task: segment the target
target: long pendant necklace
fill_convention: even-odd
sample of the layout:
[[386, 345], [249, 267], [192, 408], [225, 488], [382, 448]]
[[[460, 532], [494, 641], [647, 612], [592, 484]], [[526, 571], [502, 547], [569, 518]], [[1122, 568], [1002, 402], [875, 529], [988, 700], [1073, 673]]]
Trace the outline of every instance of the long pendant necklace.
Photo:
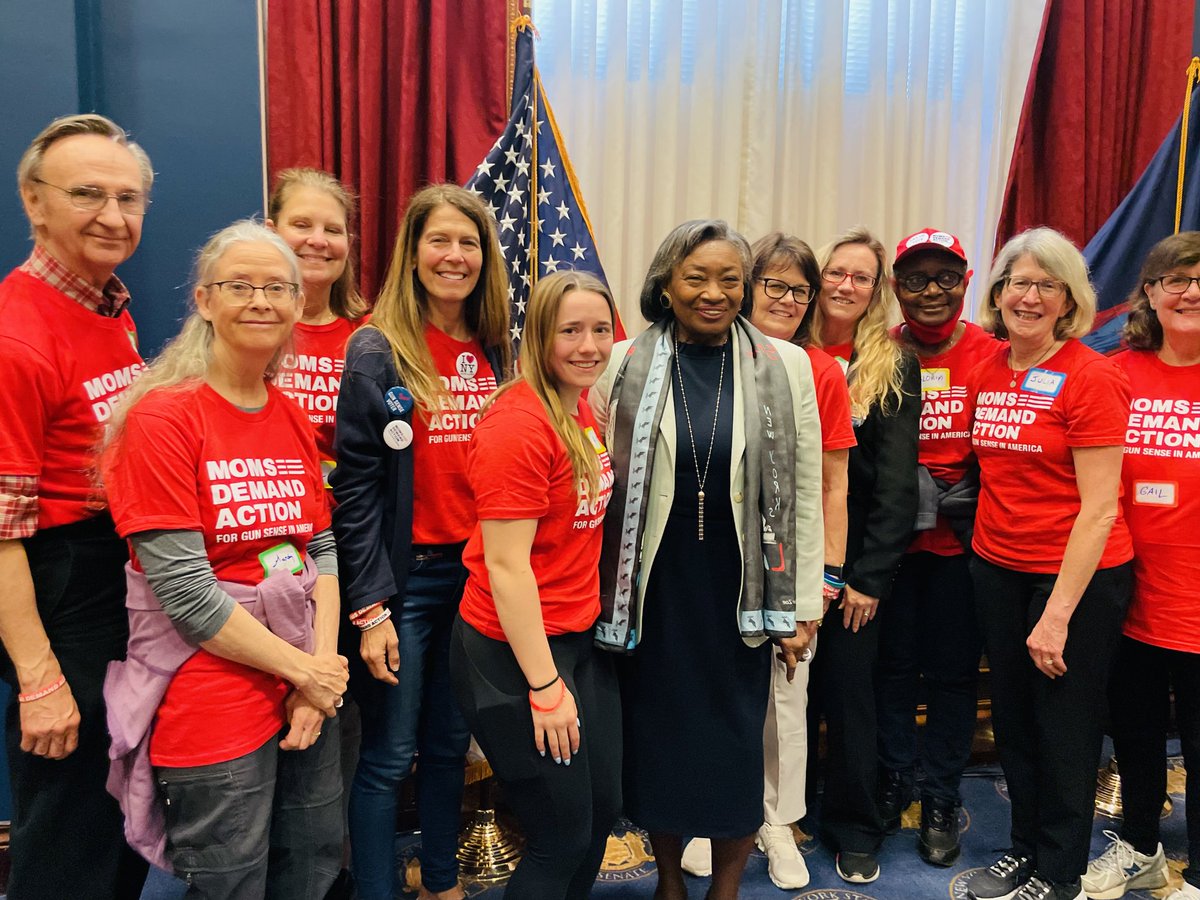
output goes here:
[[704, 538], [705, 486], [710, 467], [713, 449], [715, 442], [725, 366], [725, 352], [721, 351], [721, 363], [714, 410], [712, 433], [703, 472], [700, 469], [693, 427], [687, 400], [682, 370], [679, 360], [679, 345], [677, 335], [673, 335], [674, 343], [674, 362], [692, 450], [698, 485], [697, 499], [698, 503], [698, 540], [702, 542]]
[[1035, 362], [1021, 370], [1015, 369], [1013, 352], [1010, 346], [1008, 363], [1011, 371], [1010, 384], [1010, 388], [1016, 387], [1018, 379], [1026, 374], [1029, 370], [1039, 365], [1053, 354], [1057, 344], [1057, 340], [1051, 342], [1049, 349], [1042, 354]]

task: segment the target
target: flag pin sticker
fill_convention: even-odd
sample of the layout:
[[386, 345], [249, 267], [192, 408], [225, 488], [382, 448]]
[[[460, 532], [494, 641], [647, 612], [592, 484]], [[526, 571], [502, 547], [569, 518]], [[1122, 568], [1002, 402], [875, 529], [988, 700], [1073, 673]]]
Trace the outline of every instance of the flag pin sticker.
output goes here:
[[389, 389], [385, 395], [385, 404], [390, 414], [398, 416], [402, 415], [413, 407], [413, 396], [409, 390], [400, 386], [396, 386]]
[[383, 429], [383, 439], [388, 446], [395, 450], [403, 450], [411, 444], [413, 439], [413, 429], [408, 422], [399, 419], [389, 422]]

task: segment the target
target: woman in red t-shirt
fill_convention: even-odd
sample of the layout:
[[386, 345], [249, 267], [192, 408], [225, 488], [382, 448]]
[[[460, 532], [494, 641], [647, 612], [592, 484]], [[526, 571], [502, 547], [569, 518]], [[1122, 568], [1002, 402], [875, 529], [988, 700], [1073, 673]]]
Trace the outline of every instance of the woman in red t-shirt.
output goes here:
[[1120, 836], [1089, 866], [1082, 883], [1089, 896], [1116, 896], [1127, 890], [1163, 887], [1169, 874], [1158, 833], [1167, 772], [1165, 740], [1169, 725], [1169, 695], [1173, 688], [1177, 727], [1187, 772], [1186, 803], [1189, 862], [1181, 888], [1169, 895], [1169, 900], [1200, 900], [1200, 734], [1200, 537], [1196, 529], [1200, 508], [1200, 232], [1192, 230], [1166, 238], [1151, 248], [1129, 302], [1131, 307], [1123, 336], [1131, 349], [1114, 357], [1129, 378], [1132, 400], [1126, 431], [1122, 473], [1125, 512], [1134, 548], [1134, 592], [1109, 683], [1109, 704], [1115, 753], [1120, 762], [1124, 818]]
[[[298, 408], [269, 382], [302, 308], [297, 258], [277, 234], [248, 220], [219, 231], [199, 253], [195, 291], [196, 310], [177, 337], [131, 388], [115, 414], [101, 468], [117, 530], [134, 549], [128, 576], [130, 623], [129, 660], [111, 668], [106, 686], [116, 758], [111, 778], [135, 783], [122, 797], [130, 840], [155, 863], [170, 863], [195, 896], [321, 897], [338, 875], [341, 849], [339, 751], [335, 712], [347, 683], [346, 660], [336, 654], [338, 611], [337, 563], [316, 448], [308, 422]], [[150, 815], [138, 801], [148, 802], [150, 771], [140, 766], [145, 748], [161, 808]]]
[[1121, 457], [1129, 399], [1128, 381], [1116, 365], [1078, 341], [1094, 322], [1096, 301], [1082, 254], [1064, 237], [1050, 228], [1035, 228], [1010, 240], [995, 259], [980, 320], [984, 328], [1007, 340], [976, 366], [967, 380], [972, 412], [972, 443], [981, 468], [981, 486], [970, 565], [989, 663], [996, 743], [1012, 803], [1012, 851], [971, 879], [968, 892], [975, 898], [1011, 897], [1068, 900], [1084, 897], [1079, 880], [1086, 867], [1092, 827], [1096, 759], [1101, 749], [1105, 686], [1129, 597], [1132, 547], [1119, 505]]
[[292, 331], [293, 349], [285, 355], [274, 383], [299, 403], [313, 425], [326, 477], [336, 463], [333, 451], [335, 416], [347, 342], [355, 330], [366, 321], [368, 304], [358, 291], [353, 264], [350, 257], [351, 239], [349, 224], [355, 210], [354, 197], [344, 185], [327, 172], [310, 168], [291, 168], [278, 173], [267, 207], [266, 225], [279, 233], [300, 259], [304, 312]]
[[339, 396], [335, 442], [337, 465], [330, 478], [336, 504], [334, 526], [344, 570], [343, 591], [357, 636], [351, 682], [362, 720], [360, 757], [350, 795], [349, 824], [357, 891], [361, 900], [390, 900], [397, 889], [394, 844], [398, 792], [418, 753], [417, 800], [422, 839], [422, 898], [462, 899], [456, 855], [468, 730], [452, 695], [448, 659], [451, 629], [466, 577], [461, 552], [476, 523], [474, 499], [467, 478], [467, 446], [484, 402], [504, 377], [510, 361], [508, 282], [493, 215], [476, 196], [456, 185], [438, 184], [422, 189], [411, 199], [399, 230], [391, 263], [370, 322], [351, 337]]
[[491, 398], [472, 439], [468, 472], [480, 519], [463, 556], [469, 575], [451, 647], [451, 672], [460, 706], [515, 811], [528, 844], [506, 890], [506, 897], [579, 899], [590, 896], [610, 831], [621, 809], [621, 728], [619, 699], [611, 657], [593, 648], [593, 626], [600, 612], [599, 566], [603, 520], [613, 483], [611, 463], [583, 394], [602, 373], [613, 348], [614, 305], [606, 286], [587, 273], [562, 272], [539, 279], [531, 294], [520, 353], [520, 377]]

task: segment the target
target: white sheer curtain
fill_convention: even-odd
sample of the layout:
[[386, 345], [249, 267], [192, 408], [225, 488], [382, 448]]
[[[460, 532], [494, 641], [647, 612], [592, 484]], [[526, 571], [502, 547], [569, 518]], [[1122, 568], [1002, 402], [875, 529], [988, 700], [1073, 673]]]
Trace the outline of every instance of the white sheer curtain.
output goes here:
[[865, 223], [892, 249], [899, 238], [926, 225], [948, 229], [959, 235], [981, 280], [988, 267], [1018, 120], [1044, 8], [1044, 0], [533, 0], [532, 17], [542, 37], [536, 48], [538, 65], [588, 208], [601, 256], [630, 334], [645, 327], [636, 305], [642, 278], [655, 248], [670, 229], [690, 217], [725, 217], [752, 241], [775, 227], [797, 234], [816, 247], [850, 224]]

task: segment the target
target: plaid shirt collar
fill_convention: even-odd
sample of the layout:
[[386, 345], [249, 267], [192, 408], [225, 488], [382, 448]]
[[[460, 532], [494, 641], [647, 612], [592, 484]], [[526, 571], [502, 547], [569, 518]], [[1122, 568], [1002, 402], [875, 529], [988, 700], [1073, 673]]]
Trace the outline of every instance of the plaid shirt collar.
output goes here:
[[35, 245], [31, 254], [20, 270], [44, 282], [75, 300], [88, 309], [101, 315], [112, 318], [118, 317], [130, 303], [130, 295], [124, 284], [113, 274], [102, 289], [98, 289], [64, 266], [40, 245]]

